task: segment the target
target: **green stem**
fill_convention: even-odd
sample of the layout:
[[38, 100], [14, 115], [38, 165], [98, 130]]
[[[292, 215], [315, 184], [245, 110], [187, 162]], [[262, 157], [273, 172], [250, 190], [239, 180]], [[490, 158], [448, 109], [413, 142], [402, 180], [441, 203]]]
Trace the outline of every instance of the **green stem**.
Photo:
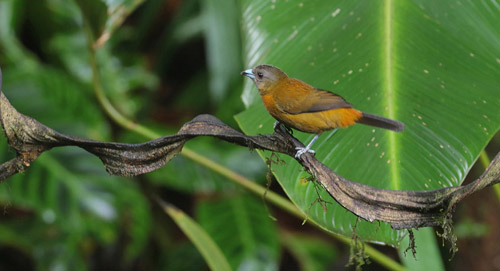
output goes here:
[[[223, 176], [247, 189], [257, 195], [262, 196], [267, 190], [266, 199], [276, 206], [286, 211], [304, 221], [306, 217], [299, 209], [288, 200], [274, 192], [270, 191], [253, 181], [204, 156], [197, 153], [186, 147], [183, 147], [181, 155]], [[146, 127], [136, 123], [128, 119], [115, 109], [103, 91], [97, 63], [96, 53], [96, 49], [93, 45], [92, 39], [92, 35], [88, 32], [88, 46], [90, 54], [90, 63], [92, 71], [93, 86], [97, 99], [107, 115], [116, 123], [125, 129], [132, 131], [149, 139], [154, 139], [162, 136]], [[390, 270], [402, 270], [406, 269], [402, 265], [378, 251], [374, 248], [366, 244], [365, 251], [372, 259]], [[322, 227], [313, 221], [310, 221], [317, 227], [323, 230], [350, 246], [350, 238], [335, 234]]]
[[491, 162], [485, 150], [484, 149], [480, 152], [480, 156], [479, 159], [483, 167], [486, 169], [490, 163]]
[[[491, 162], [490, 158], [489, 158], [487, 153], [484, 149], [480, 152], [480, 156], [479, 158], [480, 162], [484, 169], [486, 169], [489, 165]], [[500, 184], [497, 184], [493, 186], [493, 188], [499, 202], [500, 204]]]

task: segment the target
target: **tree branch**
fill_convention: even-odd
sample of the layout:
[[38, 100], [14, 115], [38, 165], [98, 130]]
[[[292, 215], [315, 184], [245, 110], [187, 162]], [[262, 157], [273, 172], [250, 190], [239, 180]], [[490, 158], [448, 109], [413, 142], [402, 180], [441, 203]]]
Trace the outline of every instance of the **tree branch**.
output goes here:
[[[253, 149], [260, 149], [283, 153], [294, 157], [296, 147], [303, 147], [303, 144], [287, 132], [281, 125], [277, 126], [274, 134], [268, 135], [248, 136], [228, 126], [212, 115], [200, 115], [183, 125], [177, 134], [163, 137], [140, 144], [130, 144], [98, 141], [61, 134], [31, 118], [21, 114], [13, 107], [0, 89], [0, 120], [9, 144], [17, 153], [17, 157], [0, 165], [0, 182], [16, 173], [24, 171], [41, 153], [55, 147], [66, 146], [78, 146], [99, 157], [110, 175], [134, 176], [160, 169], [180, 152], [185, 142], [197, 136], [210, 136]], [[500, 182], [500, 155], [497, 155], [481, 177], [466, 186], [444, 188], [430, 191], [396, 191], [375, 188], [348, 180], [339, 175], [320, 162], [309, 152], [296, 159], [320, 183], [339, 204], [358, 216], [370, 221], [378, 220], [388, 222], [395, 229], [413, 228], [442, 225], [445, 218], [458, 202], [470, 194], [490, 185]]]

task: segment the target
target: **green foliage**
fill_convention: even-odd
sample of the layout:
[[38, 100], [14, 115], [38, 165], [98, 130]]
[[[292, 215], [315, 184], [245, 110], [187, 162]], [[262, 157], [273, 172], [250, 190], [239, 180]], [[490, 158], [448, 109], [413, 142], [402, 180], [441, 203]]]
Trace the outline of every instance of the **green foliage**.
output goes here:
[[[97, 61], [103, 87], [118, 109], [126, 115], [149, 118], [146, 108], [151, 102], [152, 90], [159, 87], [158, 76], [147, 70], [147, 63], [140, 52], [124, 52], [120, 46], [132, 42], [126, 26], [110, 41], [106, 36], [114, 33], [127, 15], [139, 5], [141, 1], [77, 1], [78, 5], [54, 0], [31, 5], [26, 1], [1, 1], [2, 24], [0, 28], [3, 76], [3, 90], [18, 110], [62, 132], [102, 140], [112, 140], [112, 135], [137, 141], [145, 140], [112, 129], [95, 100], [92, 84], [93, 77], [89, 62], [90, 55], [86, 29], [90, 30], [93, 42], [90, 46], [97, 48]], [[0, 242], [23, 250], [33, 258], [36, 267], [43, 270], [56, 268], [82, 270], [111, 261], [123, 268], [144, 256], [146, 242], [153, 239], [151, 229], [151, 214], [147, 201], [148, 195], [142, 192], [136, 181], [108, 176], [97, 159], [80, 150], [65, 148], [51, 151], [38, 159], [26, 173], [17, 175], [0, 187], [0, 200], [5, 206], [6, 213], [16, 209], [26, 210], [29, 216], [21, 217], [14, 215], [9, 221], [1, 224]], [[192, 193], [208, 193], [217, 190], [235, 190], [235, 186], [206, 169], [181, 157], [165, 169], [145, 177], [150, 183]], [[184, 103], [178, 98], [180, 108], [192, 106], [209, 107], [210, 100], [229, 105], [221, 118], [232, 119], [231, 115], [241, 109], [238, 95], [230, 95], [233, 102], [221, 98], [235, 83], [241, 63], [232, 64], [231, 59], [239, 56], [239, 46], [225, 42], [225, 46], [234, 50], [233, 56], [220, 63], [216, 58], [211, 70], [216, 85], [206, 99], [193, 99], [193, 90], [202, 94], [206, 92], [203, 87], [208, 81], [206, 76], [187, 85]], [[237, 171], [238, 165], [244, 162], [248, 165], [240, 173], [262, 179], [264, 166], [255, 155], [235, 146], [222, 145], [202, 139], [194, 142], [194, 146], [213, 159], [221, 159]], [[206, 38], [212, 40], [212, 48], [217, 49], [221, 37], [239, 43], [239, 29], [235, 26], [230, 34], [215, 30], [216, 21], [204, 29]], [[192, 19], [202, 16], [191, 0], [183, 9], [178, 20], [187, 26], [204, 23]], [[115, 251], [116, 257], [96, 262], [92, 255], [103, 249]], [[188, 37], [185, 33], [174, 32], [177, 45], [171, 51], [197, 36]], [[2, 162], [14, 156], [4, 140], [0, 145]], [[204, 20], [213, 21], [221, 18], [221, 13], [213, 9], [203, 15]], [[235, 2], [226, 25], [238, 19]], [[236, 71], [221, 79], [224, 63], [233, 65], [226, 68]], [[278, 255], [275, 251], [268, 263], [276, 265]], [[157, 264], [175, 269], [175, 261]], [[32, 29], [35, 36], [26, 36], [23, 29]], [[262, 223], [261, 229], [267, 231], [269, 223]], [[164, 253], [171, 259], [177, 252]], [[41, 18], [54, 18], [46, 23]], [[34, 14], [28, 17], [23, 14]]]
[[[32, 254], [41, 269], [60, 265], [69, 268], [78, 268], [85, 270], [86, 264], [82, 254], [84, 246], [110, 245], [118, 238], [121, 231], [131, 237], [124, 249], [124, 261], [134, 259], [144, 247], [151, 221], [146, 202], [134, 182], [108, 176], [104, 173], [98, 160], [90, 158], [88, 154], [79, 150], [64, 150], [45, 154], [22, 175], [14, 175], [8, 183], [0, 187], [0, 201], [6, 204], [6, 213], [13, 207], [27, 210], [31, 213], [20, 221], [13, 220], [2, 226], [11, 230], [0, 235], [0, 240], [6, 242], [19, 238], [21, 242], [12, 242], [14, 246], [41, 252]], [[121, 228], [124, 223], [131, 226]], [[2, 144], [3, 154], [6, 146]], [[20, 222], [24, 227], [17, 227]]]
[[465, 219], [465, 220], [455, 226], [455, 233], [458, 239], [467, 238], [480, 238], [485, 236], [491, 232], [491, 230], [487, 225], [483, 223], [479, 223], [475, 222], [470, 219]]
[[77, 0], [75, 1], [79, 6], [83, 16], [85, 17], [85, 21], [89, 24], [89, 28], [95, 40], [99, 37], [102, 32], [102, 28], [106, 21], [107, 17], [107, 8], [106, 4], [102, 1], [98, 0], [92, 0], [88, 1], [82, 0]]
[[178, 244], [175, 250], [170, 251], [170, 253], [165, 255], [159, 265], [159, 270], [170, 270], [174, 271], [191, 270], [206, 270], [206, 264], [200, 253], [192, 243], [184, 242], [185, 243]]
[[295, 257], [301, 266], [301, 270], [319, 271], [322, 270], [331, 270], [330, 266], [334, 264], [338, 256], [338, 252], [334, 246], [329, 241], [309, 236], [293, 233], [284, 232], [281, 238], [285, 246]]
[[[234, 190], [238, 187], [233, 183], [204, 167], [193, 163], [185, 157], [177, 157], [163, 168], [149, 174], [150, 179], [155, 183], [166, 185], [177, 190], [189, 193], [212, 193], [217, 191]], [[263, 178], [264, 164], [260, 162], [255, 152], [249, 152], [247, 149], [225, 143], [218, 142], [211, 138], [199, 138], [187, 144], [187, 146], [195, 150], [200, 154], [220, 163], [244, 176], [251, 179], [259, 180], [262, 185], [266, 179]]]
[[197, 207], [197, 216], [200, 223], [207, 231], [218, 245], [220, 246], [231, 266], [235, 270], [277, 270], [277, 265], [279, 253], [278, 236], [275, 225], [269, 217], [269, 215], [259, 199], [247, 195], [235, 194], [223, 198], [207, 199], [201, 201]]
[[242, 66], [241, 61], [241, 51], [238, 21], [239, 8], [236, 1], [215, 0], [213, 1], [201, 1], [203, 16], [205, 27], [204, 31], [207, 43], [207, 57], [210, 74], [210, 90], [215, 100], [219, 102], [225, 99], [231, 83], [236, 79]]
[[203, 256], [211, 270], [232, 270], [228, 262], [217, 245], [202, 227], [191, 218], [180, 210], [166, 203], [160, 203], [165, 211], [176, 223], [179, 227], [189, 238]]
[[[210, 113], [250, 134], [271, 133], [273, 121], [264, 109], [254, 86], [237, 73], [262, 62], [277, 65], [291, 75], [319, 87], [339, 93], [361, 110], [394, 118], [406, 122], [407, 130], [400, 135], [358, 125], [335, 133], [325, 133], [316, 144], [317, 157], [345, 177], [374, 186], [393, 189], [430, 189], [460, 184], [483, 148], [499, 128], [500, 100], [498, 89], [500, 75], [499, 11], [492, 3], [446, 3], [426, 1], [302, 1], [237, 1], [87, 0], [65, 1], [0, 0], [0, 59], [5, 94], [18, 110], [61, 132], [101, 140], [127, 142], [142, 142], [149, 139], [117, 126], [106, 113], [95, 91], [95, 77], [99, 76], [104, 92], [118, 112], [135, 122], [151, 127], [161, 135], [176, 132], [182, 124], [200, 113]], [[349, 247], [333, 245], [331, 240], [302, 232], [299, 220], [292, 222], [279, 210], [268, 208], [261, 198], [250, 196], [228, 179], [183, 156], [177, 157], [161, 170], [132, 179], [109, 177], [98, 159], [80, 149], [62, 148], [45, 153], [23, 173], [14, 176], [0, 185], [0, 202], [4, 211], [0, 224], [0, 248], [19, 250], [39, 270], [95, 270], [105, 269], [134, 270], [199, 270], [203, 269], [278, 270], [291, 263], [282, 263], [283, 251], [290, 253], [302, 270], [328, 270], [333, 266], [344, 266]], [[327, 212], [318, 204], [311, 205], [317, 198], [316, 190], [303, 170], [291, 159], [281, 156], [285, 163], [273, 165], [277, 180], [294, 203], [323, 228], [350, 237], [356, 217], [334, 203], [327, 203]], [[265, 152], [257, 152], [208, 138], [201, 138], [188, 142], [186, 147], [261, 185], [265, 185], [265, 164], [257, 155], [270, 156]], [[363, 239], [396, 245], [406, 233], [391, 230], [387, 225], [360, 221], [355, 232]], [[432, 233], [417, 231], [417, 252], [433, 266], [442, 266]], [[488, 233], [480, 223], [461, 223], [456, 235], [474, 236], [474, 232]], [[170, 208], [168, 217], [152, 199], [158, 196], [184, 210]], [[16, 154], [0, 139], [0, 159], [5, 162]], [[313, 137], [296, 132], [303, 143]], [[401, 256], [407, 267], [420, 266]], [[90, 63], [94, 51], [97, 63], [96, 71]], [[326, 193], [320, 192], [322, 199], [332, 201]], [[269, 217], [277, 214], [276, 222]]]
[[[151, 217], [146, 199], [135, 181], [109, 176], [104, 170], [100, 161], [82, 150], [68, 148], [55, 150], [43, 155], [23, 174], [15, 175], [0, 187], [0, 199], [7, 214], [18, 209], [28, 213], [23, 217], [14, 217], [2, 224], [1, 242], [26, 251], [33, 257], [36, 267], [41, 270], [56, 269], [87, 270], [91, 266], [87, 253], [102, 247], [114, 247], [116, 242], [125, 235], [127, 240], [121, 248], [120, 264], [127, 264], [136, 259], [144, 249], [149, 237]], [[12, 7], [11, 21], [1, 29], [4, 34], [1, 45], [5, 55], [1, 58], [11, 60], [3, 66], [3, 90], [17, 109], [62, 132], [103, 140], [110, 140], [109, 125], [93, 98], [92, 89], [88, 85], [89, 76], [83, 76], [88, 66], [81, 65], [87, 55], [83, 30], [71, 22], [75, 19], [65, 16], [79, 10], [67, 5], [59, 6], [53, 11], [60, 21], [51, 25], [56, 28], [69, 21], [69, 26], [73, 26], [72, 31], [61, 32], [42, 38], [43, 42], [50, 45], [53, 53], [65, 43], [82, 50], [72, 52], [68, 50], [52, 59], [50, 63], [44, 63], [23, 47], [15, 35], [5, 28], [17, 24], [19, 14], [32, 12], [24, 1], [2, 1], [3, 7]], [[7, 147], [6, 142], [2, 140], [0, 155], [3, 162], [14, 156]], [[7, 14], [8, 9], [1, 9]], [[39, 18], [29, 18], [34, 21]]]

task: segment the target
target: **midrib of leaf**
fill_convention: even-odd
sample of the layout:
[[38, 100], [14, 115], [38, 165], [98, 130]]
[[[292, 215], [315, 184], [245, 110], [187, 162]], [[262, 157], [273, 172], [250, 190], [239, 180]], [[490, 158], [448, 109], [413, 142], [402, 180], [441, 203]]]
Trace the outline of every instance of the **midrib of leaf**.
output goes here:
[[[392, 119], [396, 119], [394, 106], [395, 102], [394, 91], [394, 82], [393, 80], [394, 76], [393, 53], [394, 27], [393, 23], [394, 11], [394, 0], [384, 0], [384, 10], [383, 14], [384, 18], [384, 37], [383, 41], [384, 51], [384, 57], [383, 59], [385, 68], [383, 69], [384, 75], [383, 73], [384, 81], [383, 88], [386, 92], [387, 101], [388, 117]], [[392, 189], [399, 190], [399, 171], [397, 165], [398, 160], [396, 138], [395, 132], [389, 132], [389, 160], [391, 175]]]

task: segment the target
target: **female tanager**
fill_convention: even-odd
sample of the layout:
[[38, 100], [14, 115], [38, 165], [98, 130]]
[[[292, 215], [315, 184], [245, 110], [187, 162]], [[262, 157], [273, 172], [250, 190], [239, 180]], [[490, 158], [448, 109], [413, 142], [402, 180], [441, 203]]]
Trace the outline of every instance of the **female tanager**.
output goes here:
[[324, 131], [331, 130], [340, 127], [347, 127], [356, 123], [360, 123], [399, 132], [404, 130], [404, 124], [398, 121], [393, 120], [359, 111], [353, 108], [345, 99], [338, 95], [328, 91], [316, 88], [308, 84], [297, 79], [291, 78], [278, 68], [270, 65], [259, 65], [251, 69], [244, 70], [241, 74], [252, 79], [258, 89], [264, 104], [269, 113], [278, 121], [289, 127], [296, 129], [303, 132], [317, 134], [305, 148], [297, 147], [296, 159], [306, 152], [315, 153], [310, 147]]

